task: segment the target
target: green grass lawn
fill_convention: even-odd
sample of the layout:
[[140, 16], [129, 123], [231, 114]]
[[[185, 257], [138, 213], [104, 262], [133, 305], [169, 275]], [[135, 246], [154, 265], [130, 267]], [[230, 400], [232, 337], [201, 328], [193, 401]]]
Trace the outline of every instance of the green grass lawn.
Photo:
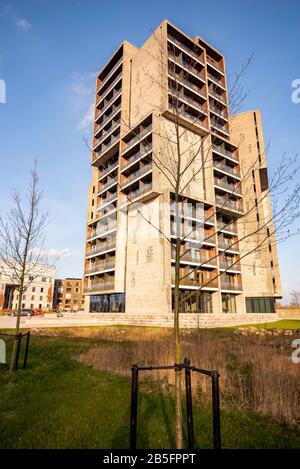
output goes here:
[[[110, 373], [98, 371], [75, 360], [74, 356], [96, 345], [105, 347], [108, 343], [100, 339], [73, 337], [57, 333], [57, 336], [32, 336], [28, 367], [26, 371], [21, 370], [11, 376], [3, 365], [0, 369], [0, 448], [128, 448], [130, 401], [130, 380]], [[300, 448], [300, 432], [285, 426], [276, 425], [269, 419], [250, 412], [233, 410], [222, 410], [222, 447], [243, 448]], [[139, 399], [138, 448], [174, 448], [174, 406], [172, 398], [167, 394], [142, 385]], [[195, 432], [196, 446], [200, 448], [208, 448], [212, 446], [211, 408], [205, 405], [194, 407]], [[125, 342], [119, 346], [126, 346]]]
[[267, 329], [271, 329], [276, 328], [284, 330], [293, 330], [300, 329], [300, 320], [288, 319], [282, 319], [284, 320], [280, 320], [268, 323], [246, 324], [221, 328], [217, 328], [220, 329], [226, 329], [230, 330], [237, 329], [240, 327], [254, 327]]

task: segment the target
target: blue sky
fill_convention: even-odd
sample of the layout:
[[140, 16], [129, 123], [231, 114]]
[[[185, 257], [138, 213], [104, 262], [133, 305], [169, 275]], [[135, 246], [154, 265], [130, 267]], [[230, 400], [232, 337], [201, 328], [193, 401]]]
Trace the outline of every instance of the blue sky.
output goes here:
[[[300, 3], [296, 1], [231, 0], [210, 2], [201, 0], [185, 1], [136, 1], [66, 0], [56, 1], [42, 0], [8, 1], [0, 0], [0, 79], [5, 80], [7, 89], [7, 103], [0, 105], [0, 169], [1, 173], [0, 196], [0, 214], [4, 213], [10, 205], [11, 190], [15, 187], [24, 188], [28, 180], [29, 169], [34, 159], [38, 158], [41, 183], [45, 193], [44, 204], [50, 215], [50, 223], [47, 234], [47, 248], [58, 251], [69, 250], [58, 264], [58, 276], [82, 276], [88, 186], [91, 173], [89, 165], [90, 156], [83, 140], [84, 135], [90, 138], [89, 111], [93, 102], [95, 75], [123, 39], [127, 39], [139, 47], [163, 19], [167, 18], [190, 35], [200, 34], [225, 54], [228, 74], [234, 74], [251, 53], [255, 53], [255, 61], [248, 73], [245, 85], [251, 91], [242, 110], [258, 108], [262, 111], [265, 139], [270, 142], [269, 167], [274, 169], [284, 151], [293, 156], [300, 149], [300, 104], [294, 104], [291, 99], [291, 82], [300, 77]], [[288, 240], [278, 248], [284, 292], [300, 288], [299, 266], [300, 260], [299, 237]]]

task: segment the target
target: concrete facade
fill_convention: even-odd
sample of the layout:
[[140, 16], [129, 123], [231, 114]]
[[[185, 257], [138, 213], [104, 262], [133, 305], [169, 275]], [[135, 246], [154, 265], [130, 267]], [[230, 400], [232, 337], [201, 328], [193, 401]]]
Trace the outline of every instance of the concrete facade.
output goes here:
[[[42, 265], [38, 265], [33, 268], [30, 268], [30, 274], [25, 276], [25, 290], [22, 299], [22, 308], [27, 309], [34, 309], [49, 310], [52, 306], [54, 283], [56, 268], [51, 266]], [[0, 268], [0, 310], [12, 309], [16, 309], [18, 305], [18, 283], [16, 275], [13, 271], [6, 268], [3, 264]]]
[[[248, 185], [253, 186], [252, 176], [244, 178], [249, 162], [248, 148], [253, 137], [253, 114], [251, 123], [238, 115], [236, 121], [229, 119], [225, 62], [222, 54], [197, 35], [193, 40], [165, 19], [140, 49], [124, 42], [97, 76], [96, 84], [95, 117], [92, 158], [92, 182], [89, 189], [87, 235], [84, 279], [85, 311], [100, 314], [104, 321], [140, 323], [172, 324], [172, 290], [174, 286], [174, 247], [176, 218], [170, 174], [176, 164], [177, 146], [174, 136], [174, 120], [179, 121], [181, 163], [187, 168], [181, 181], [180, 222], [182, 251], [181, 266], [182, 323], [190, 326], [236, 322], [258, 322], [256, 312], [274, 321], [275, 312], [274, 299], [280, 297], [280, 282], [275, 242], [271, 242], [272, 253], [258, 253], [266, 267], [259, 270], [257, 257], [245, 261], [243, 255], [248, 243], [243, 242], [245, 208], [252, 204], [253, 194], [249, 194]], [[266, 219], [271, 210], [269, 198], [265, 197], [260, 220]], [[260, 116], [257, 111], [255, 127], [258, 132], [262, 152], [263, 142]], [[254, 128], [253, 152], [257, 148], [256, 133]], [[259, 277], [253, 275], [253, 264], [259, 272]], [[254, 205], [250, 216], [257, 216]], [[244, 131], [244, 141], [240, 143], [240, 135]], [[265, 167], [267, 162], [263, 159], [260, 166]], [[259, 278], [260, 288], [255, 287]]]

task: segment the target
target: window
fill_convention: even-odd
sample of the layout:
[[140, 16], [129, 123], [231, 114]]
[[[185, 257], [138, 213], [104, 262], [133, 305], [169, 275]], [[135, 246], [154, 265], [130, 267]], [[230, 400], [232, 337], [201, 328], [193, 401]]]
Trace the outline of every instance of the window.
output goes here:
[[43, 296], [40, 296], [39, 300], [40, 298], [40, 301], [43, 301]]
[[40, 290], [41, 294], [42, 293], [44, 292], [44, 288], [42, 287]]
[[69, 287], [69, 288], [66, 289], [66, 292], [69, 293], [73, 290]]
[[33, 281], [34, 279], [34, 277], [33, 276], [29, 276], [29, 281]]
[[235, 314], [236, 312], [236, 299], [235, 295], [229, 294], [222, 294], [222, 312], [226, 314]]
[[25, 300], [26, 300], [26, 295], [23, 295], [22, 299]]
[[20, 307], [25, 308], [25, 303], [22, 303], [22, 306]]
[[254, 313], [275, 313], [275, 299], [272, 297], [255, 297], [249, 298], [250, 297], [246, 298], [246, 312], [251, 314]]
[[125, 293], [116, 293], [114, 294], [92, 295], [90, 301], [90, 312], [125, 312]]
[[[211, 294], [206, 292], [192, 292], [189, 290], [180, 290], [180, 296], [181, 306], [180, 313], [198, 313], [203, 314], [212, 313], [212, 305]], [[174, 290], [172, 290], [172, 310], [174, 313]]]
[[35, 299], [35, 295], [32, 295], [31, 298], [32, 301], [36, 300]]
[[43, 308], [42, 307], [42, 304], [39, 304], [39, 309]]
[[34, 308], [34, 304], [30, 304], [32, 305], [30, 306], [32, 310]]
[[36, 288], [34, 287], [32, 287], [32, 292], [35, 292]]

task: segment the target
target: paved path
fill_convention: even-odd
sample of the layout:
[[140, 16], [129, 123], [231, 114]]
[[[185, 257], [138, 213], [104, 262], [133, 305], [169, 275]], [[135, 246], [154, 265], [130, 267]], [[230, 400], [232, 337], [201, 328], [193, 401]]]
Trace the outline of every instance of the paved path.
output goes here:
[[[21, 322], [20, 327], [28, 329], [29, 328], [37, 328], [60, 327], [65, 327], [88, 326], [94, 326], [98, 324], [97, 318], [80, 317], [80, 315], [77, 317], [59, 317], [47, 318], [39, 316], [34, 317], [21, 317]], [[6, 316], [0, 316], [0, 329], [10, 329], [15, 327], [16, 321], [16, 317]]]

